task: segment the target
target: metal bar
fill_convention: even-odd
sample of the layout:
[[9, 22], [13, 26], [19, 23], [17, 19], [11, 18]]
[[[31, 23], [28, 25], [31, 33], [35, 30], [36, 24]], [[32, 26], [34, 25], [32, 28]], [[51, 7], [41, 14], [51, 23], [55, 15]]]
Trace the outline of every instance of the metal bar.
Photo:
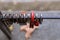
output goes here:
[[5, 21], [3, 22], [6, 27], [6, 28], [8, 31], [8, 32], [12, 33], [11, 32], [8, 25], [10, 25], [6, 23], [8, 22]]
[[60, 17], [42, 17], [42, 19], [60, 19]]
[[0, 21], [0, 28], [2, 32], [3, 30], [3, 32], [9, 39], [10, 40], [11, 38], [11, 34], [6, 28], [4, 24]]
[[[34, 16], [36, 16], [37, 13], [37, 18], [41, 18], [42, 17], [43, 19], [60, 19], [60, 11], [43, 11], [41, 12], [41, 11], [34, 11], [35, 14]], [[27, 11], [27, 15], [24, 16], [24, 17], [22, 17], [21, 12], [20, 11], [12, 11], [12, 12], [8, 12], [8, 11], [1, 11], [2, 12], [2, 15], [4, 14], [7, 14], [8, 15], [8, 14], [11, 14], [11, 16], [8, 17], [7, 16], [4, 16], [4, 17], [1, 16], [0, 18], [2, 19], [2, 18], [5, 19], [5, 18], [9, 18], [9, 19], [13, 17], [13, 20], [15, 18], [16, 19], [16, 18], [30, 18], [28, 16], [30, 16], [31, 13], [31, 11]], [[14, 15], [19, 14], [18, 15], [14, 17]], [[20, 17], [18, 17], [19, 15]], [[15, 14], [13, 15], [13, 14]], [[42, 14], [42, 16], [41, 15]], [[41, 17], [40, 17], [41, 16]]]

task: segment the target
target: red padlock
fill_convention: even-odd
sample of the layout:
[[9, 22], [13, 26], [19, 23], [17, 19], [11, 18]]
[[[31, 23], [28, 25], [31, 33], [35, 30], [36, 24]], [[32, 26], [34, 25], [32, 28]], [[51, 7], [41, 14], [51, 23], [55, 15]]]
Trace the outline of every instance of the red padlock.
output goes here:
[[39, 26], [39, 21], [35, 20], [34, 17], [34, 11], [32, 11], [31, 16], [30, 27], [34, 28], [33, 27], [34, 25], [37, 26]]
[[34, 11], [32, 11], [31, 16], [31, 22], [34, 22]]
[[39, 26], [39, 21], [37, 19], [35, 22], [34, 20], [34, 25], [37, 26]]

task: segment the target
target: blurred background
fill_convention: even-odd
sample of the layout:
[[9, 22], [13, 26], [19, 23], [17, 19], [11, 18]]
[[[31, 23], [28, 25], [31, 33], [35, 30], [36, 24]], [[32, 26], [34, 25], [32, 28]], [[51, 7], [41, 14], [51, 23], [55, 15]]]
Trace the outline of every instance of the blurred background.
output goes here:
[[32, 10], [43, 11], [58, 10], [60, 10], [60, 0], [0, 0], [0, 10], [14, 10], [12, 11], [20, 10], [24, 10], [28, 11]]

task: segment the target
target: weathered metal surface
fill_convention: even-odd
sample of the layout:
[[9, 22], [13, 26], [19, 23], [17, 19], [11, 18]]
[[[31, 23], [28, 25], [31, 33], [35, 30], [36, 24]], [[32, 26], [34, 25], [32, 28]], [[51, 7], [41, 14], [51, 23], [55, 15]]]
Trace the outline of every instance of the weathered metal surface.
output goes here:
[[[60, 19], [44, 19], [43, 22], [39, 27], [37, 30], [35, 30], [35, 32], [33, 34], [30, 40], [60, 40]], [[12, 33], [12, 40], [24, 40], [26, 38], [24, 37], [24, 32], [22, 32], [20, 31], [20, 27], [22, 25], [16, 24], [16, 23], [14, 24], [14, 29]], [[55, 11], [50, 12], [48, 11], [47, 13], [46, 12], [42, 12], [44, 17], [51, 15], [50, 16], [59, 16], [60, 15], [60, 11], [59, 12], [55, 12]], [[4, 35], [5, 36], [0, 38], [0, 40], [2, 39], [3, 40], [3, 38], [6, 36]], [[7, 38], [4, 39], [7, 40]], [[37, 13], [37, 12], [36, 12]], [[53, 12], [54, 12], [54, 13]], [[46, 13], [46, 14], [45, 13]], [[45, 16], [44, 15], [45, 15]], [[1, 35], [1, 34], [0, 34]]]

